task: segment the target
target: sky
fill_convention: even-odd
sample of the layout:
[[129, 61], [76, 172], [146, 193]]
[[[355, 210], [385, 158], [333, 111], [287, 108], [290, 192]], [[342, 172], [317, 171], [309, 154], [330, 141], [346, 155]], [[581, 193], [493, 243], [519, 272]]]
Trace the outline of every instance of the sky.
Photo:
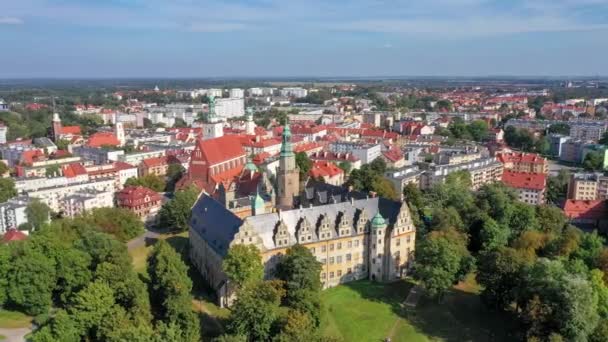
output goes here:
[[459, 76], [583, 76], [608, 75], [608, 0], [0, 0], [0, 78], [24, 78], [237, 77]]

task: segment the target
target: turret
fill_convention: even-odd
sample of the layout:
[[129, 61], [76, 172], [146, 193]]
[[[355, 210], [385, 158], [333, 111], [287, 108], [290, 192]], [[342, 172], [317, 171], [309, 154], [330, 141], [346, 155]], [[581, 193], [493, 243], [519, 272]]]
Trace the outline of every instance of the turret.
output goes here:
[[370, 265], [369, 269], [370, 279], [380, 281], [384, 279], [384, 262], [385, 238], [387, 225], [385, 220], [378, 211], [371, 221], [370, 244]]

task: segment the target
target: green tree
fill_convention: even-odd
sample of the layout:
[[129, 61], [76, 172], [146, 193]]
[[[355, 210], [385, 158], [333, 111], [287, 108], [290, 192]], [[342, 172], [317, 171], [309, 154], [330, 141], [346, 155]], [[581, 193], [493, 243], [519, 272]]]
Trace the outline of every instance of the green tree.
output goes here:
[[489, 128], [487, 123], [485, 122], [487, 121], [479, 120], [475, 120], [475, 121], [468, 125], [467, 129], [470, 135], [475, 141], [479, 141], [483, 140], [487, 136]]
[[192, 298], [190, 294], [192, 287], [192, 282], [188, 276], [188, 269], [177, 252], [166, 242], [161, 240], [155, 244], [152, 252], [148, 258], [148, 273], [150, 277], [150, 297], [156, 318], [168, 324], [172, 323], [178, 325], [180, 329], [180, 340], [185, 341], [192, 342], [200, 340], [200, 328], [198, 320], [192, 309]]
[[240, 288], [248, 283], [253, 282], [261, 281], [264, 275], [264, 267], [261, 260], [261, 255], [259, 249], [253, 245], [246, 245], [238, 244], [230, 247], [230, 248], [221, 266], [228, 277], [239, 288]]
[[3, 174], [4, 175], [11, 171], [10, 170], [8, 166], [4, 162], [0, 162], [0, 178]]
[[513, 204], [513, 211], [509, 222], [509, 226], [511, 230], [511, 238], [517, 238], [524, 232], [528, 230], [538, 230], [539, 226], [534, 207], [530, 205], [521, 202], [517, 202]]
[[420, 242], [416, 249], [416, 276], [420, 281], [430, 296], [437, 298], [441, 300], [446, 291], [457, 281], [462, 272], [463, 261], [469, 254], [462, 238], [456, 231], [442, 231], [440, 232], [431, 232], [424, 240]]
[[20, 252], [20, 256], [13, 261], [8, 282], [8, 293], [10, 302], [22, 307], [26, 313], [34, 315], [45, 313], [50, 307], [52, 303], [52, 292], [55, 287], [57, 279], [54, 260], [41, 252], [32, 248], [28, 245]]
[[495, 249], [482, 252], [478, 259], [477, 273], [476, 277], [478, 282], [483, 286], [481, 297], [485, 304], [496, 309], [505, 310], [514, 302], [518, 299], [518, 295], [521, 290], [523, 279], [524, 266], [526, 265], [526, 259], [517, 250], [506, 247], [500, 247]]
[[282, 318], [280, 324], [281, 326], [280, 333], [273, 338], [273, 341], [278, 342], [308, 342], [317, 340], [316, 331], [316, 327], [309, 316], [304, 313], [294, 310], [290, 310]]
[[25, 210], [28, 220], [34, 229], [38, 229], [45, 223], [49, 220], [50, 209], [47, 205], [35, 197], [27, 206]]
[[568, 124], [564, 123], [557, 123], [549, 126], [548, 131], [549, 133], [560, 134], [568, 136], [570, 133], [570, 127]]
[[281, 282], [271, 281], [263, 281], [249, 284], [239, 292], [237, 299], [232, 307], [228, 327], [229, 331], [234, 334], [246, 336], [249, 341], [269, 341], [273, 334], [272, 330], [279, 317], [279, 306], [284, 293]]
[[547, 205], [536, 206], [536, 214], [538, 221], [540, 229], [545, 232], [558, 234], [562, 232], [567, 222], [567, 219], [562, 210], [561, 211], [558, 207]]
[[126, 186], [143, 186], [153, 190], [153, 191], [160, 192], [164, 191], [166, 185], [164, 180], [160, 177], [153, 174], [149, 174], [139, 178], [133, 177], [129, 178], [125, 183]]
[[9, 250], [8, 244], [2, 244], [0, 247], [0, 308], [4, 305], [7, 300], [8, 296], [8, 292], [7, 292], [9, 284], [8, 280], [11, 269], [11, 256]]
[[79, 329], [89, 332], [86, 335], [96, 336], [97, 328], [110, 312], [114, 304], [114, 295], [112, 290], [107, 283], [96, 281], [91, 283], [84, 289], [75, 295], [72, 305], [69, 308], [69, 313], [75, 320]]
[[181, 164], [177, 163], [174, 163], [169, 165], [166, 176], [167, 179], [166, 190], [171, 192], [175, 190], [175, 185], [179, 179], [181, 179], [186, 170], [185, 169]]
[[70, 315], [64, 310], [60, 308], [51, 319], [50, 322], [34, 332], [31, 337], [31, 342], [53, 342], [57, 341], [68, 342], [80, 342], [85, 332], [79, 327], [78, 327], [74, 317]]
[[486, 217], [481, 228], [480, 235], [481, 248], [484, 250], [490, 250], [501, 247], [506, 246], [509, 240], [510, 232], [508, 228], [503, 225], [498, 223], [490, 217]]
[[385, 178], [377, 176], [372, 183], [372, 190], [377, 193], [378, 196], [390, 199], [397, 200], [399, 196], [393, 185], [391, 181]]
[[295, 157], [296, 161], [296, 164], [299, 169], [300, 173], [300, 178], [303, 179], [307, 176], [312, 167], [312, 162], [309, 158], [307, 154], [303, 152], [298, 152]]
[[173, 199], [163, 205], [159, 213], [159, 220], [161, 226], [170, 228], [179, 231], [187, 231], [189, 228], [189, 223], [192, 207], [198, 198], [199, 192], [194, 186], [189, 188], [176, 192]]
[[123, 208], [106, 208], [97, 208], [75, 219], [81, 221], [85, 224], [105, 233], [111, 234], [120, 241], [127, 241], [144, 233], [144, 226], [141, 220], [132, 212]]
[[17, 192], [15, 188], [15, 184], [13, 179], [9, 178], [0, 178], [0, 203], [5, 202], [9, 199], [13, 197], [17, 196]]
[[343, 170], [345, 175], [347, 175], [351, 172], [352, 168], [352, 164], [349, 162], [340, 162], [338, 165], [339, 168]]
[[549, 176], [547, 179], [547, 198], [550, 203], [556, 204], [566, 198], [567, 188], [570, 177], [570, 173], [566, 170], [561, 169], [556, 176]]
[[590, 171], [600, 171], [604, 169], [604, 151], [591, 151], [585, 155], [582, 166], [585, 170]]

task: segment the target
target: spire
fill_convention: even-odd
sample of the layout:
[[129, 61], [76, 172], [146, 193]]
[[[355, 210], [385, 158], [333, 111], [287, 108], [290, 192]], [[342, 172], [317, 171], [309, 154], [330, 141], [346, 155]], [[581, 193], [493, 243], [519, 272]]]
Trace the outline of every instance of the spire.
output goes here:
[[210, 96], [209, 99], [209, 107], [208, 120], [209, 122], [213, 122], [217, 121], [217, 119], [215, 109], [215, 105], [216, 105], [214, 96]]
[[282, 157], [286, 157], [293, 156], [293, 149], [291, 143], [291, 133], [290, 128], [288, 123], [287, 122], [284, 126], [282, 136], [282, 143], [280, 156]]
[[249, 106], [246, 110], [247, 116], [247, 121], [253, 121], [253, 109], [250, 107]]

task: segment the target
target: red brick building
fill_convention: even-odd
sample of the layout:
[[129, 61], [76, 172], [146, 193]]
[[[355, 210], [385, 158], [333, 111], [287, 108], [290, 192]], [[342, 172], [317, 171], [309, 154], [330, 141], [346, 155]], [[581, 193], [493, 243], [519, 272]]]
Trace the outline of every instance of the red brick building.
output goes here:
[[145, 187], [139, 186], [128, 186], [116, 194], [117, 206], [130, 210], [146, 223], [152, 223], [156, 222], [157, 215], [162, 205], [162, 199], [160, 195], [154, 191]]

